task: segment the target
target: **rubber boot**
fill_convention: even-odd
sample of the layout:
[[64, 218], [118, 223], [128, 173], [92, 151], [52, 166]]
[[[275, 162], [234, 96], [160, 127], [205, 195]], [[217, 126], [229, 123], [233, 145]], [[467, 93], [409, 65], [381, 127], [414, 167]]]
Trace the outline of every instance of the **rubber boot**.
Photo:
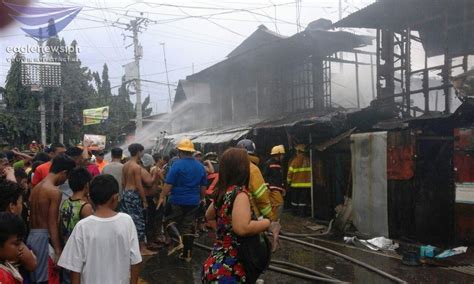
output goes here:
[[180, 258], [188, 262], [190, 262], [192, 258], [192, 252], [194, 240], [194, 234], [184, 234], [183, 236], [183, 240], [184, 246], [182, 254], [181, 253]]
[[175, 223], [171, 223], [167, 225], [166, 230], [170, 238], [170, 245], [168, 251], [168, 256], [169, 256], [182, 249], [183, 248], [183, 244], [182, 239], [178, 230], [175, 225]]

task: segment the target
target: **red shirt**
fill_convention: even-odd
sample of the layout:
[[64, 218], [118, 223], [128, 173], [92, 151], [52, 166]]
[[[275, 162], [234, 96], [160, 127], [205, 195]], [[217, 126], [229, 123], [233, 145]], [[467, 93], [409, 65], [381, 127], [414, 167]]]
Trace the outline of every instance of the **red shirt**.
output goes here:
[[35, 171], [31, 182], [33, 186], [35, 186], [45, 178], [48, 174], [50, 170], [52, 163], [53, 162], [49, 161], [37, 167]]
[[108, 163], [106, 160], [103, 160], [100, 164], [97, 160], [96, 163], [96, 165], [98, 168], [101, 174], [104, 168]]
[[91, 163], [87, 165], [87, 169], [92, 176], [94, 177], [101, 174], [100, 173], [100, 172], [97, 166], [96, 165], [96, 164]]
[[21, 284], [22, 282], [15, 278], [11, 272], [6, 269], [2, 268], [0, 268], [0, 283], [11, 284]]

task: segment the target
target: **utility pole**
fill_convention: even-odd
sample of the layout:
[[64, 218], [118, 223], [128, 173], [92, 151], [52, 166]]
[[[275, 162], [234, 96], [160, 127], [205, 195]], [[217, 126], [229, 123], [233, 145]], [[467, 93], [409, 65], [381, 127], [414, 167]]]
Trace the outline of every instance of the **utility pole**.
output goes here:
[[143, 13], [140, 13], [140, 16], [132, 20], [128, 23], [122, 23], [117, 20], [114, 24], [116, 26], [121, 26], [127, 31], [132, 32], [132, 36], [126, 36], [134, 39], [132, 44], [134, 48], [134, 61], [136, 69], [136, 78], [131, 79], [135, 82], [136, 102], [135, 106], [136, 110], [136, 132], [140, 131], [143, 126], [142, 108], [141, 93], [141, 88], [140, 65], [140, 60], [143, 56], [143, 47], [139, 44], [138, 34], [144, 30], [145, 30], [149, 22], [152, 22], [149, 19], [142, 17]]
[[[339, 0], [339, 22], [342, 18], [342, 13], [343, 15], [342, 10], [343, 12], [342, 7], [342, 0]], [[343, 71], [343, 64], [344, 63], [340, 62], [340, 73], [344, 72]], [[343, 60], [343, 52], [341, 52], [343, 51], [339, 52], [339, 59]], [[339, 31], [341, 31], [341, 28], [339, 28]]]
[[141, 88], [140, 73], [140, 60], [142, 56], [142, 47], [139, 43], [138, 39], [139, 25], [145, 20], [142, 18], [138, 18], [135, 20], [130, 20], [130, 28], [133, 33], [134, 57], [137, 70], [137, 79], [135, 80], [136, 94], [136, 133], [143, 127], [142, 114]]
[[[38, 37], [27, 36], [36, 41], [39, 47], [39, 63], [21, 63], [21, 77], [22, 85], [31, 87], [31, 92], [39, 92], [40, 129], [41, 133], [41, 144], [45, 146], [47, 142], [46, 137], [46, 113], [45, 100], [44, 87], [49, 87], [56, 88], [61, 86], [61, 66], [59, 63], [49, 62], [44, 62], [43, 45], [44, 44], [43, 29], [40, 28]], [[54, 28], [54, 24], [48, 26], [48, 33], [50, 37]]]
[[60, 102], [59, 107], [59, 143], [64, 144], [64, 100], [62, 90], [63, 89], [59, 89], [59, 98]]
[[[45, 100], [45, 96], [44, 91], [42, 87], [38, 87], [39, 99], [40, 122], [41, 142], [43, 146], [47, 144], [46, 137], [46, 113]], [[41, 36], [38, 39], [33, 37], [30, 37], [36, 41], [39, 47], [39, 62], [43, 62], [43, 56], [44, 58], [43, 49], [43, 45], [44, 41]], [[41, 71], [41, 67], [40, 70], [40, 76], [39, 74], [40, 79], [42, 78]], [[41, 34], [41, 29], [40, 31], [40, 36]]]
[[159, 44], [161, 45], [163, 49], [164, 61], [166, 75], [168, 91], [169, 99], [170, 111], [172, 106], [171, 92], [169, 78], [167, 65], [167, 61], [165, 47], [165, 43], [163, 42]]

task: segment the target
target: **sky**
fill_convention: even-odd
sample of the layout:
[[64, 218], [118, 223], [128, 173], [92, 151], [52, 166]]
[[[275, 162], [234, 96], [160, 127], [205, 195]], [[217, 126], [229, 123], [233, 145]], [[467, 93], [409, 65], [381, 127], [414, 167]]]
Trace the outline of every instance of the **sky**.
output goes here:
[[[178, 81], [193, 73], [206, 68], [222, 60], [239, 44], [262, 24], [282, 35], [292, 35], [298, 31], [298, 23], [301, 31], [312, 21], [322, 18], [330, 19], [334, 22], [339, 19], [338, 0], [302, 0], [298, 6], [295, 1], [283, 0], [207, 0], [187, 1], [183, 0], [171, 1], [125, 1], [97, 0], [91, 1], [69, 0], [64, 1], [44, 0], [33, 2], [35, 6], [52, 7], [78, 6], [83, 8], [76, 18], [58, 35], [68, 43], [77, 39], [80, 50], [79, 56], [84, 66], [101, 73], [103, 64], [107, 62], [112, 87], [119, 86], [124, 72], [123, 65], [133, 61], [133, 46], [129, 46], [132, 42], [129, 32], [124, 31], [122, 23], [129, 23], [131, 19], [140, 16], [149, 19], [148, 25], [138, 37], [143, 49], [143, 58], [140, 63], [141, 76], [145, 80], [166, 83], [163, 47], [165, 47], [170, 84], [176, 85]], [[25, 36], [18, 23], [14, 23], [0, 32], [0, 86], [4, 82], [10, 65], [6, 60], [12, 56], [6, 52], [6, 48], [14, 46], [35, 45], [35, 41]], [[149, 93], [154, 113], [168, 112], [170, 105], [167, 85], [148, 82], [142, 82], [142, 101]], [[343, 17], [374, 2], [374, 0], [343, 0]], [[371, 97], [369, 80], [365, 80], [362, 84], [364, 94], [363, 103], [368, 104]], [[337, 87], [354, 80], [335, 76], [333, 82], [337, 93]], [[356, 30], [361, 34], [372, 34], [369, 30]], [[171, 86], [171, 96], [174, 96], [175, 86]], [[366, 68], [362, 72], [369, 75], [370, 69]], [[112, 92], [116, 94], [119, 88], [113, 88]], [[352, 106], [355, 100], [347, 103]], [[348, 28], [349, 33], [356, 31]]]

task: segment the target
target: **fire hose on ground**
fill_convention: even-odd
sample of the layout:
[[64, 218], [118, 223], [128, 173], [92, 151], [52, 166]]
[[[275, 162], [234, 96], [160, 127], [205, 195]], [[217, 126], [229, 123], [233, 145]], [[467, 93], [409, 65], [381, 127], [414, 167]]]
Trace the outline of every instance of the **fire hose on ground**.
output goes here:
[[321, 233], [294, 233], [283, 231], [280, 232], [280, 235], [284, 236], [293, 237], [315, 237], [327, 235], [331, 232], [334, 219], [332, 219], [329, 223], [327, 230]]
[[[292, 267], [309, 273], [303, 273], [283, 268], [273, 265], [269, 266], [268, 270], [273, 271], [292, 276], [308, 280], [319, 281], [329, 283], [346, 283], [330, 276], [303, 266], [302, 266], [284, 261], [273, 260], [269, 263], [273, 264]], [[199, 248], [210, 251], [212, 248], [208, 246], [195, 242], [194, 245]]]
[[280, 238], [281, 239], [289, 241], [303, 245], [309, 247], [324, 251], [324, 252], [332, 254], [338, 256], [361, 266], [382, 276], [398, 283], [402, 283], [406, 284], [407, 282], [399, 278], [385, 272], [377, 268], [366, 263], [341, 253], [321, 246], [289, 237], [281, 235]]

